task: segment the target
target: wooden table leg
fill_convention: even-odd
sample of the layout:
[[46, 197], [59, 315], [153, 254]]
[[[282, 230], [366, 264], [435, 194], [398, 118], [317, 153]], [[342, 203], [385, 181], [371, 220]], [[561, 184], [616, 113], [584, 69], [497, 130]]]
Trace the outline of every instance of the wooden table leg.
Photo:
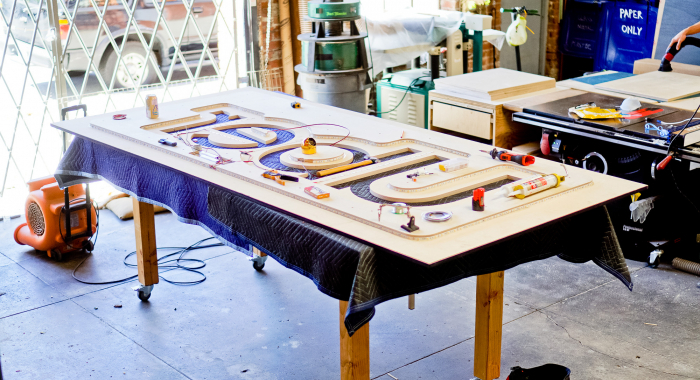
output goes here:
[[133, 198], [133, 211], [135, 231], [138, 272], [138, 278], [140, 283], [145, 286], [153, 285], [159, 283], [155, 229], [154, 212], [154, 206], [148, 203], [140, 202], [135, 198]]
[[369, 323], [367, 323], [354, 333], [352, 337], [349, 336], [344, 324], [345, 314], [349, 302], [340, 300], [340, 353], [341, 375], [341, 380], [368, 380], [370, 377], [370, 370], [369, 366], [370, 362], [369, 339]]
[[475, 340], [474, 365], [474, 376], [484, 380], [491, 380], [500, 377], [503, 304], [504, 271], [477, 276], [476, 305]]

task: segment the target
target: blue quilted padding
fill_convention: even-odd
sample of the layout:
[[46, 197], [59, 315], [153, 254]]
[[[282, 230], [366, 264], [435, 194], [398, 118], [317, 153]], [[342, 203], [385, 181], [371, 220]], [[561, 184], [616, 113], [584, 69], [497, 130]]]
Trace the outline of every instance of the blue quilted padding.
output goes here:
[[[396, 298], [429, 290], [472, 276], [500, 271], [525, 263], [557, 255], [570, 262], [581, 263], [590, 260], [618, 278], [632, 290], [630, 275], [606, 208], [600, 207], [560, 220], [430, 266], [417, 263], [389, 250], [346, 235], [295, 215], [290, 215], [256, 200], [143, 158], [77, 136], [60, 162], [55, 175], [61, 187], [103, 179], [142, 201], [169, 208], [182, 222], [201, 226], [229, 246], [248, 252], [250, 245], [258, 248], [286, 267], [294, 270], [312, 280], [320, 291], [334, 298], [349, 301], [344, 323], [350, 335], [371, 319], [378, 304]], [[418, 220], [418, 225], [429, 222]]]

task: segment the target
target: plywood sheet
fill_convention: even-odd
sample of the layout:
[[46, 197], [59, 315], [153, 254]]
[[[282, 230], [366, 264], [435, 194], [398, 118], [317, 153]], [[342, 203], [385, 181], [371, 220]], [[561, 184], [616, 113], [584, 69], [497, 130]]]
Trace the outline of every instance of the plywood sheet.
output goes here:
[[488, 70], [449, 77], [435, 80], [436, 89], [441, 90], [446, 90], [487, 100], [497, 100], [552, 88], [556, 87], [556, 83], [553, 78], [501, 68]]
[[[582, 82], [572, 79], [557, 82], [557, 88], [566, 88], [573, 89], [605, 95], [610, 96], [621, 98], [627, 97], [628, 95], [620, 93], [599, 89], [595, 87], [591, 84]], [[602, 72], [588, 75], [588, 77], [597, 76], [603, 76], [613, 74], [618, 72], [615, 71], [606, 71]], [[651, 101], [651, 99], [643, 99], [647, 102]]]
[[656, 100], [662, 102], [667, 102], [691, 96], [700, 93], [700, 77], [672, 72], [660, 72], [656, 71], [604, 83], [594, 86], [595, 88], [614, 92]]
[[[596, 207], [610, 200], [639, 191], [644, 185], [571, 167], [566, 170], [558, 163], [540, 159], [527, 168], [495, 160], [478, 150], [489, 149], [486, 145], [392, 122], [303, 100], [301, 109], [291, 109], [288, 96], [250, 88], [161, 103], [158, 126], [144, 116], [143, 108], [121, 111], [128, 117], [119, 124], [108, 114], [52, 123], [55, 127], [140, 157], [241, 194], [263, 204], [372, 245], [382, 247], [416, 261], [433, 264], [582, 211]], [[419, 219], [420, 230], [409, 233], [400, 227], [407, 222], [407, 216], [385, 212], [379, 220], [378, 203], [355, 194], [352, 187], [335, 186], [361, 179], [375, 181], [392, 173], [405, 173], [410, 165], [436, 159], [449, 159], [470, 156], [469, 167], [460, 172], [454, 183], [437, 182], [435, 189], [423, 187], [421, 191], [450, 193], [455, 185], [467, 189], [506, 175], [518, 177], [540, 174], [568, 172], [570, 177], [560, 186], [521, 200], [496, 196], [497, 191], [487, 194], [487, 209], [482, 212], [472, 211], [470, 197], [438, 205], [414, 205], [410, 213], [417, 215], [438, 209], [453, 212], [453, 218], [440, 224]], [[281, 144], [248, 149], [244, 155], [237, 149], [215, 149], [226, 161], [214, 164], [209, 157], [192, 155], [184, 139], [174, 147], [159, 145], [159, 138], [175, 139], [181, 132], [167, 133], [171, 127], [190, 117], [193, 123], [205, 115], [226, 109], [234, 111], [250, 125], [266, 124], [292, 133], [295, 137]], [[313, 133], [319, 146], [335, 146], [382, 158], [407, 152], [411, 154], [317, 179], [307, 178], [305, 173], [285, 173], [299, 177], [297, 181], [287, 181], [284, 185], [263, 177], [262, 173], [268, 169], [259, 159], [273, 153], [296, 148]], [[304, 187], [317, 186], [329, 192], [330, 198], [317, 199], [305, 194]], [[418, 179], [416, 185], [426, 185], [431, 179], [427, 176]], [[518, 219], [519, 223], [504, 223], [505, 218]], [[317, 125], [310, 128], [298, 128], [304, 125]], [[318, 133], [328, 126], [326, 134]]]
[[560, 89], [558, 91], [536, 96], [509, 101], [503, 104], [504, 108], [514, 112], [522, 112], [524, 108], [528, 108], [540, 104], [546, 103], [552, 101], [584, 94], [586, 92], [572, 89]]
[[[634, 62], [633, 74], [642, 74], [659, 70], [660, 63], [661, 61], [657, 59], [645, 58]], [[673, 72], [691, 75], [700, 76], [700, 66], [695, 65], [691, 64], [686, 64], [678, 62], [673, 61], [672, 64]]]
[[689, 98], [677, 100], [670, 102], [664, 103], [660, 103], [659, 106], [664, 106], [676, 108], [689, 111], [693, 111], [699, 107], [700, 103], [700, 97], [692, 97]]

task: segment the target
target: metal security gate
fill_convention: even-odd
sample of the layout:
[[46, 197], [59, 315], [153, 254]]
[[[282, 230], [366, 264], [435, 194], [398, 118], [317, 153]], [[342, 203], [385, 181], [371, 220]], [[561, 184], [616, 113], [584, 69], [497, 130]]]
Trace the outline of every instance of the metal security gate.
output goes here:
[[89, 115], [99, 114], [142, 105], [147, 94], [155, 94], [163, 102], [234, 89], [246, 74], [246, 51], [236, 46], [245, 46], [245, 22], [237, 22], [237, 15], [244, 15], [244, 0], [3, 0], [0, 27], [0, 116], [0, 217], [16, 211], [22, 212], [27, 180], [52, 174], [61, 156], [65, 141], [61, 133], [50, 127], [49, 123], [60, 119], [60, 108], [86, 103]]

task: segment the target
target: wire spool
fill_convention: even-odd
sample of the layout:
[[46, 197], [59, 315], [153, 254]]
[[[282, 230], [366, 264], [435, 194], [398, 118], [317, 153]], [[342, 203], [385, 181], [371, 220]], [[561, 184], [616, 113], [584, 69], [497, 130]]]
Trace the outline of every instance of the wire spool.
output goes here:
[[314, 19], [337, 19], [360, 18], [360, 1], [344, 1], [324, 2], [320, 0], [312, 0], [308, 2], [308, 17]]
[[700, 276], [700, 263], [698, 263], [680, 258], [673, 258], [672, 266], [676, 269], [693, 274]]
[[360, 68], [359, 54], [357, 41], [326, 42], [302, 41], [302, 65], [307, 66], [309, 44], [316, 43], [316, 50], [314, 66], [316, 70], [323, 71], [329, 71], [352, 70]]
[[427, 221], [434, 222], [444, 222], [452, 218], [452, 212], [446, 211], [429, 211], [431, 212], [426, 212], [422, 214], [423, 219]]

